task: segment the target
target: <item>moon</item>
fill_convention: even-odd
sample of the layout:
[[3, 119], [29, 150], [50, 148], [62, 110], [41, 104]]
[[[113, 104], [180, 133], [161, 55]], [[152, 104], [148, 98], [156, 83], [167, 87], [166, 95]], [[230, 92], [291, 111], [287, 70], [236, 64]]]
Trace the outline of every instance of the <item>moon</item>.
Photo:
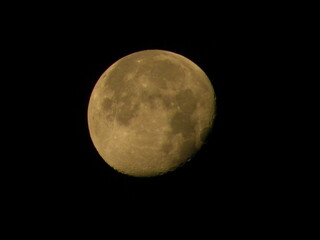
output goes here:
[[191, 159], [203, 145], [209, 132], [212, 127], [216, 113], [216, 99], [213, 87], [209, 79], [202, 69], [190, 60], [179, 54], [162, 50], [143, 50], [123, 57], [110, 66], [99, 78], [90, 96], [87, 115], [90, 136], [96, 149], [105, 162], [120, 173], [137, 177], [149, 177], [161, 175], [176, 169]]

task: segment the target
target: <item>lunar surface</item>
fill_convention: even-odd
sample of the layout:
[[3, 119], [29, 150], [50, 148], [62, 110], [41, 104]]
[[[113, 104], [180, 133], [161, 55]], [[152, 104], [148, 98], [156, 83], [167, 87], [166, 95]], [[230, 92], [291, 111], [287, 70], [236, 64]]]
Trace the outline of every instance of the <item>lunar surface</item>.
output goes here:
[[114, 169], [125, 174], [138, 177], [147, 177], [160, 175], [174, 170], [192, 158], [202, 146], [212, 126], [215, 115], [215, 93], [210, 81], [204, 72], [194, 63], [181, 55], [172, 52], [160, 50], [145, 50], [128, 55], [117, 61], [104, 72], [95, 85], [90, 98], [88, 109], [88, 123], [90, 135], [94, 145], [101, 157]]

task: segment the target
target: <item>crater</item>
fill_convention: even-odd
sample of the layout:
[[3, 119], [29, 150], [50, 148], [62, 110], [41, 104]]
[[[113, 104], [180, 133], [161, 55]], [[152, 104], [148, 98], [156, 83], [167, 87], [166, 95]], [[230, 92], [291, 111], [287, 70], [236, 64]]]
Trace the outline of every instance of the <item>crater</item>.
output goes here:
[[169, 95], [164, 92], [158, 90], [152, 91], [151, 91], [147, 89], [142, 89], [139, 97], [140, 101], [146, 104], [151, 107], [154, 107], [155, 105], [160, 103], [165, 109], [173, 109], [175, 106], [176, 108], [174, 98], [170, 95]]
[[122, 125], [129, 125], [131, 119], [135, 117], [139, 108], [140, 104], [139, 103], [135, 103], [129, 102], [120, 107], [118, 104], [116, 115], [116, 121]]
[[161, 97], [164, 107], [167, 109], [173, 109], [175, 106], [175, 104], [172, 97], [168, 95], [169, 96], [162, 96], [162, 99]]
[[124, 82], [124, 78], [125, 74], [123, 70], [118, 66], [110, 73], [109, 77], [105, 83], [106, 84], [106, 88], [111, 90], [115, 92], [116, 95], [120, 91], [123, 86]]
[[200, 133], [200, 140], [203, 144], [205, 142], [207, 138], [210, 133], [211, 128], [210, 127], [206, 127], [202, 129]]
[[192, 114], [195, 111], [196, 107], [196, 99], [191, 89], [187, 89], [180, 91], [176, 96], [175, 98], [178, 105], [182, 111], [188, 114]]
[[129, 88], [125, 88], [119, 95], [115, 97], [116, 107], [116, 121], [123, 125], [127, 125], [131, 122], [129, 121], [136, 116], [139, 109], [140, 103], [139, 101], [135, 100], [137, 98], [135, 93], [130, 89]]
[[105, 98], [103, 102], [103, 107], [108, 113], [112, 108], [113, 101], [109, 98]]
[[183, 112], [176, 112], [173, 116], [170, 122], [171, 129], [171, 133], [173, 134], [182, 133], [184, 137], [189, 137], [190, 135], [194, 135], [195, 123], [192, 119], [191, 121], [191, 117], [190, 115]]
[[183, 141], [180, 147], [180, 158], [182, 161], [183, 162], [192, 156], [196, 151], [195, 139], [194, 138], [190, 138], [184, 141]]
[[173, 148], [173, 144], [171, 142], [167, 142], [163, 144], [162, 147], [162, 151], [166, 154], [168, 154]]
[[106, 86], [105, 87], [109, 90], [113, 91], [115, 97], [119, 96], [124, 87], [128, 88], [131, 84], [131, 82], [135, 75], [137, 66], [126, 59], [122, 60], [121, 65], [116, 66], [109, 74], [109, 76], [106, 82]]
[[160, 61], [156, 61], [151, 65], [150, 66], [150, 78], [153, 83], [158, 87], [161, 89], [167, 89], [168, 87], [168, 83], [169, 81], [173, 82], [178, 81], [182, 81], [185, 75], [184, 71], [176, 64], [169, 60], [158, 60]]

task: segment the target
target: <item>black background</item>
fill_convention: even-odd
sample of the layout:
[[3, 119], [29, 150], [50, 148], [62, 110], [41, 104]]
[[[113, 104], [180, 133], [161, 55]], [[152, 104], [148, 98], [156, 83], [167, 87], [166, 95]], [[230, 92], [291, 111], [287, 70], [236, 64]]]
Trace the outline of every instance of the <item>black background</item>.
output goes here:
[[[107, 220], [120, 225], [126, 222], [137, 224], [142, 217], [144, 226], [151, 226], [156, 219], [167, 219], [160, 225], [167, 229], [176, 228], [194, 228], [198, 223], [204, 228], [215, 226], [225, 228], [232, 222], [240, 224], [247, 219], [252, 224], [254, 219], [273, 214], [275, 206], [281, 204], [279, 197], [285, 190], [286, 181], [280, 174], [285, 164], [278, 161], [282, 156], [275, 157], [274, 150], [280, 147], [277, 136], [272, 135], [276, 128], [272, 123], [277, 120], [276, 110], [269, 114], [273, 100], [270, 89], [278, 85], [276, 78], [277, 58], [273, 53], [278, 44], [274, 35], [269, 34], [268, 18], [256, 22], [241, 15], [221, 14], [213, 17], [218, 11], [214, 9], [196, 16], [188, 13], [175, 19], [149, 13], [139, 18], [129, 16], [123, 20], [125, 13], [109, 18], [109, 12], [92, 18], [83, 12], [69, 18], [70, 10], [50, 16], [48, 20], [43, 13], [31, 20], [18, 22], [17, 27], [10, 28], [14, 37], [9, 39], [10, 62], [15, 63], [10, 75], [19, 83], [13, 82], [11, 87], [19, 97], [17, 104], [22, 111], [11, 113], [24, 118], [22, 127], [19, 119], [17, 133], [21, 138], [19, 151], [11, 149], [12, 157], [7, 160], [14, 165], [7, 180], [15, 208], [27, 219], [32, 215], [44, 226], [49, 219], [55, 219], [67, 229], [71, 225], [84, 226], [99, 219]], [[135, 178], [118, 173], [108, 166], [98, 154], [90, 139], [87, 123], [87, 110], [90, 94], [100, 75], [113, 63], [123, 56], [145, 49], [161, 49], [175, 52], [189, 58], [204, 70], [212, 82], [217, 98], [217, 116], [211, 133], [205, 145], [193, 159], [177, 171], [155, 178]], [[13, 137], [12, 142], [18, 141]]]

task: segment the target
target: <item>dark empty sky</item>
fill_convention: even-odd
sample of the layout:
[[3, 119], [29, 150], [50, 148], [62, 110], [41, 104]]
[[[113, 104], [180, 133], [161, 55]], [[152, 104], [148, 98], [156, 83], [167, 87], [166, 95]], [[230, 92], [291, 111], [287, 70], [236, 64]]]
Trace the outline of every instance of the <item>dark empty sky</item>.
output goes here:
[[[81, 216], [96, 217], [106, 217], [113, 212], [131, 212], [133, 217], [140, 214], [146, 217], [163, 214], [169, 219], [172, 212], [179, 216], [178, 220], [186, 219], [192, 214], [199, 216], [203, 213], [209, 217], [217, 216], [222, 221], [227, 221], [229, 215], [244, 216], [247, 209], [259, 208], [263, 205], [266, 212], [271, 206], [263, 204], [271, 201], [274, 191], [280, 193], [280, 187], [275, 183], [281, 178], [279, 172], [282, 166], [272, 155], [270, 149], [278, 148], [269, 140], [273, 129], [267, 122], [275, 121], [269, 107], [270, 100], [269, 89], [277, 84], [270, 74], [274, 67], [273, 46], [269, 44], [270, 36], [261, 30], [264, 25], [245, 22], [238, 23], [235, 18], [229, 21], [221, 16], [218, 21], [211, 21], [208, 16], [205, 23], [200, 21], [178, 21], [144, 25], [142, 21], [131, 21], [114, 24], [117, 18], [94, 22], [72, 20], [56, 22], [52, 20], [40, 25], [41, 18], [30, 22], [22, 22], [15, 28], [10, 28], [12, 34], [8, 41], [9, 56], [7, 61], [14, 64], [13, 68], [9, 69], [11, 78], [19, 81], [8, 81], [10, 87], [19, 98], [18, 113], [10, 107], [10, 114], [19, 115], [16, 125], [22, 127], [16, 133], [21, 137], [13, 139], [21, 148], [12, 150], [11, 158], [6, 161], [12, 165], [12, 172], [6, 179], [8, 188], [18, 209], [26, 216], [34, 214], [46, 220], [49, 216], [59, 216], [60, 221], [81, 221]], [[164, 176], [148, 179], [129, 177], [118, 173], [105, 164], [96, 151], [90, 139], [87, 124], [87, 108], [90, 95], [96, 81], [106, 68], [123, 56], [143, 49], [160, 49], [172, 51], [183, 55], [198, 64], [206, 73], [211, 80], [217, 96], [217, 117], [211, 134], [206, 145], [193, 160], [177, 171]]]

